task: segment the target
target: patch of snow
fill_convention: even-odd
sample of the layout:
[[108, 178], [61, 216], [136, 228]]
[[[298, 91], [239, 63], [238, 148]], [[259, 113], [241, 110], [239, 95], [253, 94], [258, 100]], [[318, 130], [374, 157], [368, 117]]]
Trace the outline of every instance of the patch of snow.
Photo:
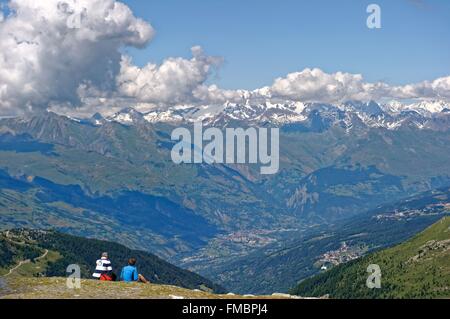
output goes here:
[[128, 124], [133, 123], [133, 120], [130, 114], [128, 113], [121, 113], [113, 117], [113, 120], [120, 123], [124, 124]]

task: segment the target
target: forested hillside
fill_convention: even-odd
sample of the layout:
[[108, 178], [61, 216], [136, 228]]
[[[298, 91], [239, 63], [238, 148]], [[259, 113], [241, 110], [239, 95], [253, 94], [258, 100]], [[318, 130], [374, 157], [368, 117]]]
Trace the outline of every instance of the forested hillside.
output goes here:
[[[358, 260], [341, 265], [317, 276], [305, 280], [291, 291], [295, 294], [305, 296], [320, 296], [328, 294], [332, 298], [450, 298], [450, 217], [446, 217], [413, 238], [395, 247], [370, 254]], [[366, 281], [369, 275], [367, 271], [368, 266], [374, 264], [379, 265], [381, 270], [381, 289], [369, 289], [366, 285]]]

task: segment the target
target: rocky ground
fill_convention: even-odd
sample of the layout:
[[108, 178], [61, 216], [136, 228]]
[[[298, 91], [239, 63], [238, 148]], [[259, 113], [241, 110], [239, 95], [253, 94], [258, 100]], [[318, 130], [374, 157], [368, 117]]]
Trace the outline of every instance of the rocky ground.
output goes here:
[[12, 276], [7, 278], [0, 278], [0, 299], [216, 299], [253, 298], [284, 299], [295, 298], [288, 295], [278, 294], [271, 296], [240, 296], [232, 294], [224, 295], [217, 295], [197, 290], [190, 290], [172, 286], [148, 284], [129, 284], [121, 282], [103, 282], [92, 280], [81, 280], [81, 289], [68, 289], [65, 278], [35, 278], [16, 276]]

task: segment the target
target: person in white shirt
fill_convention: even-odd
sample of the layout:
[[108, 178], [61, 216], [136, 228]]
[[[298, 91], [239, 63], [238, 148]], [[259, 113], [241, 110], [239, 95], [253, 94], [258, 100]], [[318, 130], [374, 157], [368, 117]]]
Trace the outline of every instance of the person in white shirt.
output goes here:
[[92, 276], [96, 279], [103, 280], [113, 280], [113, 275], [112, 270], [113, 272], [111, 261], [109, 260], [108, 253], [104, 252], [99, 260], [96, 261], [96, 266], [95, 271]]

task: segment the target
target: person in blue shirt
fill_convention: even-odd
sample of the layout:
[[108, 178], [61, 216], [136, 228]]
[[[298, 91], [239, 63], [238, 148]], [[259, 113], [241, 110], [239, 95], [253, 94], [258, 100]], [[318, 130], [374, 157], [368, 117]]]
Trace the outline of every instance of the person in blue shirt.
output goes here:
[[137, 262], [135, 258], [130, 258], [128, 261], [128, 265], [124, 267], [123, 268], [121, 272], [120, 279], [121, 280], [125, 282], [136, 282], [149, 283], [149, 282], [143, 275], [139, 274], [136, 266], [136, 262]]

